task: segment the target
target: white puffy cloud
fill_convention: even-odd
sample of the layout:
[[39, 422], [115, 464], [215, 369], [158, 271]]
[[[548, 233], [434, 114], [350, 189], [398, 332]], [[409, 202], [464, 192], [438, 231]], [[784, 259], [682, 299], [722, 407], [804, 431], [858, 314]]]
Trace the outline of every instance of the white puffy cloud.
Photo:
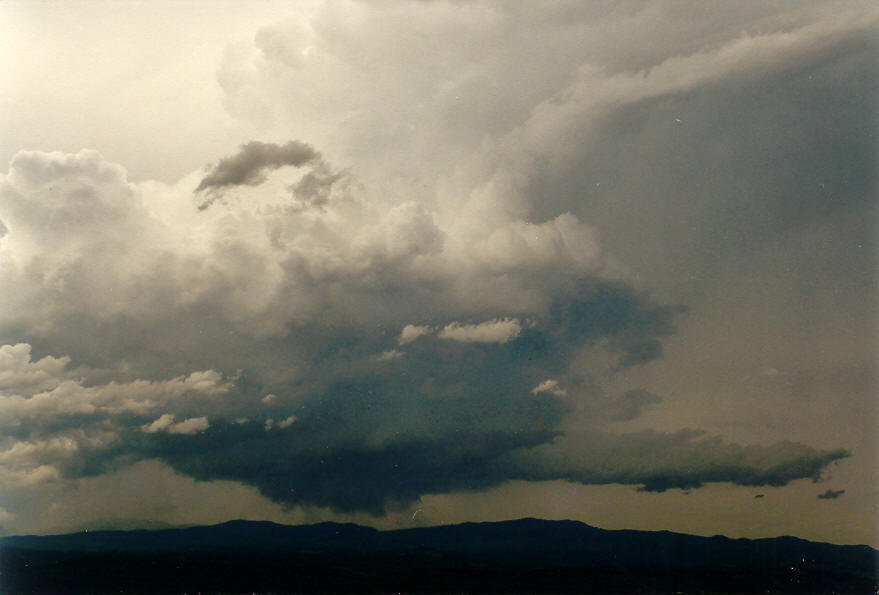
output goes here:
[[431, 215], [421, 206], [411, 201], [392, 207], [383, 215], [377, 225], [364, 229], [355, 239], [352, 247], [356, 254], [361, 254], [370, 258], [383, 259], [390, 261], [398, 261], [402, 259], [410, 259], [422, 255], [438, 252], [442, 246], [443, 235], [436, 226]]
[[226, 393], [233, 386], [214, 370], [197, 372], [165, 381], [136, 380], [122, 383], [114, 381], [105, 384], [90, 386], [64, 369], [70, 357], [56, 358], [48, 356], [36, 362], [30, 362], [30, 345], [0, 346], [0, 427], [18, 426], [27, 420], [39, 420], [46, 421], [55, 417], [98, 414], [115, 416], [124, 413], [144, 414], [158, 407], [181, 398], [188, 394], [212, 397]]
[[101, 451], [118, 443], [119, 437], [114, 431], [98, 426], [88, 426], [82, 428], [64, 429], [42, 438], [17, 439], [9, 438], [3, 440], [0, 452], [0, 476], [8, 489], [25, 488], [48, 481], [60, 479], [62, 475], [62, 468], [76, 463], [87, 453]]
[[518, 319], [505, 318], [496, 319], [476, 324], [465, 324], [457, 322], [452, 322], [441, 329], [438, 334], [439, 338], [465, 342], [488, 343], [505, 343], [515, 338], [522, 329], [522, 325]]
[[162, 415], [149, 424], [142, 425], [142, 431], [149, 433], [154, 433], [167, 430], [174, 420], [174, 415], [166, 413]]
[[[111, 461], [113, 449], [124, 448], [126, 436], [143, 417], [160, 408], [187, 411], [203, 400], [214, 401], [230, 391], [232, 384], [216, 371], [206, 370], [163, 381], [136, 380], [128, 382], [89, 383], [67, 368], [71, 358], [47, 356], [32, 362], [30, 344], [0, 346], [0, 427], [4, 428], [0, 441], [0, 479], [9, 490], [24, 489], [60, 479], [66, 475], [83, 473], [89, 467], [91, 459], [98, 460], [107, 455]], [[165, 413], [153, 421], [139, 426], [143, 433], [166, 432], [191, 435], [209, 427], [206, 417], [193, 417], [174, 424], [175, 414]]]
[[15, 469], [9, 469], [4, 466], [0, 468], [0, 477], [8, 488], [28, 488], [43, 487], [42, 484], [61, 479], [61, 474], [57, 467], [50, 465], [39, 465]]
[[552, 379], [548, 379], [543, 381], [532, 389], [531, 393], [535, 395], [546, 392], [558, 396], [567, 396], [567, 391], [560, 386], [557, 380]]
[[494, 271], [541, 271], [562, 269], [568, 272], [586, 272], [600, 265], [598, 243], [592, 228], [582, 223], [572, 213], [563, 213], [554, 219], [538, 224], [522, 221], [514, 221], [493, 231], [473, 246], [474, 256], [485, 268]]
[[402, 345], [409, 343], [424, 335], [429, 334], [434, 331], [431, 327], [422, 325], [415, 325], [407, 324], [402, 330], [398, 338], [398, 343]]
[[203, 416], [199, 417], [186, 419], [180, 422], [175, 423], [168, 426], [167, 431], [172, 434], [177, 434], [190, 435], [198, 433], [208, 429], [210, 425], [206, 417]]
[[31, 395], [42, 391], [54, 389], [67, 375], [65, 368], [70, 362], [70, 357], [55, 358], [51, 356], [47, 356], [35, 362], [31, 360], [31, 345], [24, 343], [13, 345], [6, 345], [0, 346], [0, 391], [20, 393]]
[[[493, 208], [508, 201], [507, 187], [483, 187], [463, 196], [469, 206], [450, 219], [444, 206], [361, 183], [354, 174], [321, 199], [321, 208], [302, 208], [302, 200], [288, 189], [302, 180], [302, 171], [281, 168], [267, 173], [262, 184], [226, 186], [222, 198], [201, 211], [194, 192], [202, 175], [196, 172], [172, 186], [153, 182], [129, 183], [122, 167], [107, 162], [91, 150], [72, 155], [31, 151], [17, 153], [0, 185], [0, 216], [10, 231], [0, 240], [0, 282], [9, 289], [0, 300], [0, 333], [72, 356], [79, 364], [104, 369], [123, 366], [131, 378], [189, 374], [193, 368], [218, 367], [230, 375], [247, 362], [276, 370], [272, 373], [293, 379], [308, 366], [307, 339], [267, 352], [259, 343], [299, 334], [316, 321], [360, 328], [382, 324], [404, 327], [407, 320], [435, 319], [438, 324], [545, 310], [557, 294], [571, 291], [565, 278], [600, 274], [600, 259], [594, 231], [568, 212], [543, 222], [528, 222], [505, 208]], [[443, 336], [499, 341], [516, 336], [509, 322], [497, 322], [492, 339], [486, 326], [473, 336], [467, 325], [447, 327]], [[494, 214], [474, 228], [471, 210], [484, 207]], [[171, 354], [186, 352], [187, 363]]]
[[297, 420], [296, 416], [291, 416], [283, 420], [278, 423], [278, 427], [283, 429], [289, 427], [294, 424]]

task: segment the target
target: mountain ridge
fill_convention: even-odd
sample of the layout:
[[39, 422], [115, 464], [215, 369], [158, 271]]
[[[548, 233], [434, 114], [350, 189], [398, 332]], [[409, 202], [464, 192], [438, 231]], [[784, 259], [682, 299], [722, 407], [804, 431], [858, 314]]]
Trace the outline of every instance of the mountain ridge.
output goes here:
[[745, 542], [754, 543], [783, 540], [841, 548], [864, 548], [874, 551], [878, 550], [866, 544], [839, 544], [823, 541], [815, 541], [791, 535], [755, 538], [733, 537], [721, 534], [706, 536], [668, 530], [610, 529], [600, 528], [578, 520], [568, 519], [551, 520], [532, 517], [497, 521], [468, 521], [452, 524], [382, 529], [350, 522], [325, 521], [307, 524], [288, 524], [265, 520], [232, 519], [218, 523], [203, 525], [187, 525], [157, 528], [113, 529], [85, 530], [66, 533], [38, 535], [30, 534], [0, 536], [0, 549], [11, 546], [18, 547], [24, 544], [45, 542], [44, 547], [58, 547], [50, 542], [58, 540], [88, 540], [110, 535], [125, 535], [132, 536], [164, 534], [233, 528], [270, 528], [274, 530], [314, 530], [321, 529], [352, 530], [387, 535], [404, 534], [408, 532], [495, 527], [511, 527], [528, 523], [536, 523], [558, 527], [565, 525], [610, 534], [646, 534], [660, 536], [673, 536], [707, 540], [721, 539], [733, 542]]
[[666, 531], [605, 530], [574, 520], [553, 521], [524, 517], [515, 520], [381, 530], [356, 524], [327, 522], [308, 525], [284, 525], [268, 521], [233, 520], [215, 525], [170, 529], [83, 532], [51, 536], [13, 536], [0, 538], [0, 586], [4, 593], [97, 593], [130, 590], [153, 593], [193, 591], [235, 592], [388, 591], [666, 592], [693, 590], [707, 592], [876, 593], [878, 551], [866, 545], [837, 545], [810, 541], [790, 536], [756, 539], [697, 536]]

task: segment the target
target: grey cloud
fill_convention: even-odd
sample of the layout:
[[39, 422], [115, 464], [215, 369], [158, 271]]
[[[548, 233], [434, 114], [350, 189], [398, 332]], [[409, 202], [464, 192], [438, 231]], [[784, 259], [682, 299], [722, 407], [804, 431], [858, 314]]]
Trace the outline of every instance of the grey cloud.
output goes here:
[[374, 385], [336, 387], [312, 405], [296, 412], [297, 421], [289, 427], [266, 432], [258, 424], [241, 425], [180, 442], [152, 443], [153, 453], [178, 469], [199, 479], [232, 478], [256, 486], [266, 495], [280, 502], [329, 506], [340, 511], [366, 511], [379, 514], [389, 505], [412, 502], [423, 494], [489, 487], [504, 480], [491, 471], [493, 459], [510, 449], [549, 441], [564, 409], [557, 403], [522, 398], [508, 399], [495, 403], [473, 395], [400, 396], [392, 388]]
[[[804, 52], [801, 46], [822, 47], [845, 26], [866, 29], [869, 19], [857, 14], [852, 5], [774, 3], [770, 6], [729, 7], [707, 12], [690, 2], [630, 3], [597, 9], [564, 3], [558, 7], [472, 3], [453, 11], [443, 4], [390, 3], [362, 12], [362, 19], [352, 23], [340, 7], [326, 6], [305, 27], [300, 23], [266, 26], [256, 37], [253, 53], [228, 54], [219, 75], [227, 108], [238, 117], [298, 129], [321, 117], [314, 134], [322, 134], [327, 119], [338, 123], [332, 135], [341, 137], [351, 159], [373, 166], [388, 166], [440, 180], [464, 153], [476, 151], [486, 137], [498, 138], [546, 107], [545, 100], [566, 96], [573, 72], [592, 68], [607, 75], [589, 86], [593, 97], [628, 75], [647, 80], [653, 72], [685, 63], [685, 57], [695, 57], [693, 66], [674, 74], [675, 85], [688, 90], [702, 81], [723, 77], [729, 70], [762, 73], [776, 65], [762, 56]], [[630, 87], [616, 100], [626, 102], [641, 94]], [[396, 53], [388, 56], [386, 39], [395, 39]], [[344, 85], [327, 85], [327, 79], [344, 80]], [[397, 34], [402, 29], [418, 32], [409, 37]], [[439, 51], [425, 51], [424, 39]], [[254, 85], [263, 93], [255, 100]], [[859, 17], [854, 27], [852, 13]], [[639, 39], [637, 45], [624, 40]]]
[[[820, 451], [801, 445], [779, 444], [762, 447], [744, 447], [686, 434], [637, 434], [588, 437], [575, 455], [552, 445], [564, 408], [559, 400], [550, 396], [509, 399], [495, 405], [480, 398], [442, 396], [442, 401], [425, 401], [414, 407], [376, 387], [358, 387], [327, 397], [309, 411], [297, 411], [297, 422], [290, 428], [265, 432], [259, 424], [231, 427], [182, 440], [151, 444], [149, 452], [182, 472], [200, 479], [233, 479], [257, 486], [262, 493], [282, 503], [327, 506], [341, 512], [364, 511], [377, 515], [394, 506], [410, 504], [423, 495], [487, 488], [512, 480], [542, 481], [560, 479], [587, 484], [621, 483], [652, 492], [697, 488], [712, 482], [729, 482], [745, 486], [782, 486], [799, 479], [818, 480], [828, 464], [850, 455], [844, 450]], [[382, 406], [389, 400], [393, 413]], [[369, 397], [352, 400], [367, 391]]]
[[291, 141], [283, 145], [255, 141], [251, 141], [241, 146], [237, 154], [221, 159], [203, 179], [194, 192], [207, 191], [235, 185], [256, 185], [264, 180], [263, 174], [267, 170], [277, 169], [284, 166], [301, 166], [320, 158], [320, 154], [310, 145], [297, 141]]
[[[309, 338], [297, 337], [312, 346], [313, 365], [299, 383], [272, 387], [272, 407], [240, 423], [240, 410], [229, 408], [198, 435], [128, 432], [114, 450], [104, 452], [104, 461], [156, 458], [197, 479], [230, 479], [252, 485], [276, 501], [289, 504], [326, 506], [341, 512], [364, 511], [379, 515], [390, 507], [411, 503], [422, 495], [488, 488], [514, 479], [537, 480], [565, 479], [588, 484], [617, 483], [640, 485], [647, 491], [700, 487], [703, 483], [728, 481], [744, 485], [783, 485], [798, 478], [817, 478], [829, 463], [848, 455], [843, 451], [821, 451], [793, 443], [751, 448], [725, 443], [696, 432], [609, 435], [588, 431], [570, 452], [560, 425], [576, 397], [561, 391], [532, 391], [550, 376], [565, 376], [568, 357], [580, 346], [618, 335], [668, 336], [675, 309], [656, 306], [645, 296], [619, 284], [585, 284], [579, 298], [561, 302], [510, 341], [499, 343], [447, 341], [431, 333], [399, 346], [400, 327], [377, 333], [348, 330], [344, 338], [317, 324]], [[645, 391], [630, 391], [609, 404], [610, 416], [629, 417], [659, 398]], [[267, 388], [257, 385], [248, 390], [244, 379], [239, 381], [237, 403], [263, 399]], [[405, 349], [405, 357], [376, 362], [378, 355], [394, 348]], [[285, 428], [268, 420], [296, 418]], [[99, 457], [78, 472], [93, 472]], [[442, 320], [431, 319], [431, 328], [442, 328]]]
[[307, 205], [321, 206], [326, 204], [330, 199], [331, 193], [335, 185], [346, 176], [341, 172], [333, 172], [325, 163], [320, 163], [308, 172], [295, 184], [289, 187], [295, 197], [301, 200]]
[[[332, 319], [291, 328], [290, 334], [273, 347], [282, 355], [295, 345], [308, 345], [297, 380], [278, 383], [259, 371], [257, 359], [239, 360], [250, 369], [238, 376], [233, 390], [215, 373], [196, 374], [159, 384], [139, 381], [130, 387], [94, 387], [95, 394], [147, 395], [167, 385], [185, 399], [153, 399], [139, 408], [128, 405], [104, 412], [57, 411], [53, 427], [33, 423], [19, 442], [50, 440], [75, 426], [113, 429], [113, 440], [71, 453], [64, 461], [56, 460], [59, 472], [68, 477], [101, 473], [124, 462], [155, 457], [198, 479], [232, 479], [252, 485], [271, 498], [284, 503], [329, 506], [340, 511], [368, 511], [377, 514], [396, 503], [411, 502], [426, 493], [440, 493], [494, 486], [522, 475], [502, 462], [514, 452], [551, 443], [560, 433], [561, 422], [571, 406], [565, 390], [533, 391], [549, 377], [564, 377], [571, 355], [583, 346], [617, 336], [664, 337], [671, 333], [675, 309], [654, 304], [649, 297], [623, 285], [591, 280], [546, 312], [530, 314], [528, 326], [495, 337], [492, 324], [519, 319], [511, 314], [470, 329], [488, 334], [489, 341], [452, 341], [430, 333], [400, 345], [401, 326], [335, 328]], [[447, 328], [452, 321], [433, 316], [424, 328]], [[381, 360], [380, 354], [399, 348], [406, 356]], [[269, 423], [294, 418], [296, 423]], [[43, 367], [56, 360], [41, 360]]]
[[663, 347], [660, 341], [654, 339], [649, 341], [637, 342], [629, 342], [623, 345], [623, 354], [619, 362], [619, 369], [623, 369], [638, 365], [642, 365], [659, 358], [662, 354]]
[[[852, 456], [844, 449], [818, 450], [799, 443], [783, 442], [764, 446], [727, 443], [716, 437], [706, 437], [703, 431], [683, 430], [673, 433], [643, 432], [631, 434], [597, 434], [564, 441], [554, 446], [542, 446], [529, 452], [516, 453], [508, 463], [527, 479], [560, 478], [591, 484], [616, 483], [640, 485], [642, 491], [661, 492], [674, 488], [685, 489], [697, 488], [711, 482], [729, 482], [745, 486], [782, 486], [798, 479], [820, 480], [823, 472], [830, 463]], [[572, 456], [575, 448], [580, 456]]]
[[552, 334], [567, 341], [573, 337], [606, 338], [606, 349], [617, 356], [616, 371], [648, 362], [659, 357], [662, 352], [662, 340], [675, 332], [674, 320], [688, 309], [681, 306], [671, 306], [654, 302], [645, 293], [623, 283], [587, 283], [575, 299], [563, 298], [554, 303], [549, 313]]
[[662, 401], [662, 397], [643, 389], [628, 390], [623, 394], [614, 400], [608, 413], [608, 418], [614, 421], [628, 421], [637, 418], [645, 408], [658, 403]]
[[846, 490], [834, 490], [828, 489], [828, 490], [816, 496], [820, 499], [836, 499], [844, 495]]
[[[534, 178], [535, 217], [545, 217], [568, 210], [602, 229], [602, 247], [626, 261], [654, 287], [694, 287], [698, 292], [714, 280], [711, 273], [726, 259], [734, 260], [752, 250], [760, 251], [799, 228], [805, 228], [851, 209], [872, 220], [875, 210], [877, 144], [873, 131], [879, 97], [875, 61], [875, 37], [858, 33], [815, 48], [815, 52], [789, 61], [786, 68], [748, 81], [722, 80], [685, 92], [665, 94], [624, 105], [583, 129], [563, 167]], [[872, 241], [872, 231], [859, 235], [859, 241]]]

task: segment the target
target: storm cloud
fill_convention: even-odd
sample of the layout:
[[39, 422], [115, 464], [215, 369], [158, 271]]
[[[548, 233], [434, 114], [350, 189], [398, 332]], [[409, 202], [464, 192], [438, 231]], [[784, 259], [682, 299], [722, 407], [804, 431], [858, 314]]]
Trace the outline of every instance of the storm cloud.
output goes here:
[[[801, 478], [818, 479], [827, 464], [850, 455], [842, 450], [824, 452], [794, 443], [762, 447], [743, 447], [704, 436], [702, 432], [615, 434], [592, 431], [578, 437], [577, 448], [561, 438], [560, 424], [572, 405], [557, 385], [538, 391], [526, 390], [548, 367], [528, 362], [535, 353], [518, 339], [503, 344], [453, 343], [432, 337], [401, 358], [347, 377], [336, 377], [319, 392], [277, 404], [245, 405], [246, 388], [239, 383], [235, 389], [212, 373], [156, 384], [142, 381], [85, 388], [74, 382], [66, 391], [39, 392], [25, 401], [57, 403], [40, 420], [20, 429], [18, 417], [6, 417], [8, 447], [0, 455], [0, 471], [10, 486], [25, 487], [42, 479], [99, 474], [135, 460], [158, 459], [199, 480], [230, 479], [251, 485], [281, 503], [327, 507], [340, 512], [365, 511], [376, 515], [417, 501], [422, 495], [488, 488], [515, 479], [535, 481], [562, 479], [590, 484], [617, 483], [639, 485], [649, 491], [698, 487], [708, 482], [779, 486]], [[70, 405], [78, 390], [87, 406]], [[120, 405], [95, 407], [113, 398]], [[192, 416], [194, 411], [212, 411], [209, 416]], [[46, 367], [45, 358], [27, 367]], [[65, 386], [71, 382], [57, 379], [50, 383]], [[245, 410], [252, 416], [246, 420], [237, 416]], [[178, 411], [155, 416], [155, 411]]]
[[[830, 465], [864, 456], [861, 451], [787, 422], [843, 409], [809, 392], [818, 352], [830, 385], [861, 387], [873, 377], [864, 355], [872, 344], [846, 331], [869, 317], [870, 215], [875, 213], [875, 141], [866, 123], [876, 86], [872, 35], [877, 19], [858, 8], [776, 4], [705, 11], [678, 1], [601, 7], [579, 4], [393, 3], [320, 6], [307, 20], [278, 20], [224, 53], [216, 75], [224, 109], [247, 131], [238, 151], [176, 181], [139, 180], [94, 149], [76, 152], [16, 151], [0, 181], [0, 477], [11, 500], [20, 503], [42, 488], [161, 463], [194, 480], [238, 482], [283, 505], [381, 516], [432, 495], [482, 492], [517, 481], [634, 486], [644, 496], [717, 484], [778, 487], [822, 478]], [[817, 320], [843, 330], [820, 336]], [[803, 336], [827, 339], [815, 349]], [[759, 372], [738, 370], [739, 358]]]

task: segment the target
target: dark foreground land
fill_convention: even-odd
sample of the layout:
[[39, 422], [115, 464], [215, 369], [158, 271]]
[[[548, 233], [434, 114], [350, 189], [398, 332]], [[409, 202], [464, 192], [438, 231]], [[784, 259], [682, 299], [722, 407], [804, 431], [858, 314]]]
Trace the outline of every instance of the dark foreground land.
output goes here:
[[764, 593], [877, 593], [877, 552], [870, 547], [821, 544], [788, 537], [757, 540], [697, 537], [666, 532], [604, 531], [578, 522], [525, 519], [498, 523], [480, 523], [382, 532], [358, 525], [329, 523], [307, 526], [284, 526], [271, 523], [237, 521], [214, 526], [156, 531], [95, 532], [43, 537], [11, 537], [0, 539], [0, 593], [200, 593], [393, 592]]

